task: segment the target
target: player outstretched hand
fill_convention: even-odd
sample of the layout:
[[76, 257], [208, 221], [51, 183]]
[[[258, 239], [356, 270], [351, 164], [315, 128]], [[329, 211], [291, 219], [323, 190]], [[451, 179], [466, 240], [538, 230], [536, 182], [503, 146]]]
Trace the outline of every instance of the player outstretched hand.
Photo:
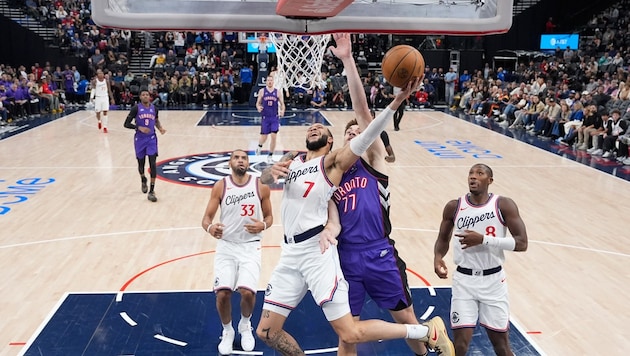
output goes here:
[[[289, 172], [289, 167], [292, 161], [288, 160], [286, 161], [282, 161], [274, 163], [271, 167], [267, 168], [263, 173], [268, 172], [273, 179], [273, 183], [278, 183], [279, 179], [287, 176]], [[262, 179], [262, 182], [266, 184], [271, 183], [266, 179]]]
[[330, 46], [329, 48], [332, 53], [337, 57], [341, 59], [347, 58], [352, 55], [352, 45], [350, 35], [349, 33], [333, 33], [333, 39], [335, 40], [336, 46]]

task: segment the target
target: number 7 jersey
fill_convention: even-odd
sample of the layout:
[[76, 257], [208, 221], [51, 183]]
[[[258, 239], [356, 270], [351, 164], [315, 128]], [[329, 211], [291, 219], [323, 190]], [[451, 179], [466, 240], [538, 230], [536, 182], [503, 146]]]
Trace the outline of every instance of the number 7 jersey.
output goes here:
[[289, 173], [285, 179], [283, 196], [281, 208], [282, 220], [285, 236], [294, 236], [320, 225], [325, 225], [328, 219], [328, 201], [336, 188], [326, 175], [324, 167], [324, 155], [305, 162], [305, 155], [301, 154], [294, 158], [289, 167]]
[[225, 225], [222, 239], [228, 241], [238, 243], [257, 241], [261, 240], [261, 234], [251, 234], [245, 230], [244, 225], [252, 223], [252, 218], [262, 220], [263, 216], [261, 208], [261, 201], [258, 189], [258, 179], [250, 175], [247, 183], [241, 186], [235, 183], [229, 175], [224, 178], [224, 189], [221, 201], [221, 218], [220, 222]]

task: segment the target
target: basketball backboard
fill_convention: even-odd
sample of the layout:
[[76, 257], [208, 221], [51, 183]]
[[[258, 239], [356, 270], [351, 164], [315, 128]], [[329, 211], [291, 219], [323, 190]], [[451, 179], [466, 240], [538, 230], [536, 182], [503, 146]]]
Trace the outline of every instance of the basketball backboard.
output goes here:
[[243, 31], [278, 32], [298, 34], [322, 34], [335, 32], [466, 35], [482, 35], [508, 32], [512, 22], [512, 0], [357, 0], [353, 1], [341, 0], [252, 0], [103, 0], [92, 2], [93, 18], [99, 26], [140, 30]]

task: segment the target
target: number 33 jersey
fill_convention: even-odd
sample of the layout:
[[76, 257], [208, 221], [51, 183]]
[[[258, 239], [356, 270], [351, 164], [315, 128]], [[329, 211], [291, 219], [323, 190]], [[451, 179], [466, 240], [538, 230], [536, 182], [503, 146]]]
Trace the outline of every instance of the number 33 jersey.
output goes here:
[[258, 179], [250, 175], [247, 182], [243, 185], [238, 185], [232, 180], [231, 176], [224, 177], [224, 189], [220, 207], [221, 207], [221, 223], [225, 225], [222, 239], [230, 242], [241, 243], [261, 240], [261, 234], [252, 234], [246, 231], [243, 225], [252, 223], [252, 219], [262, 220], [261, 200], [258, 188]]

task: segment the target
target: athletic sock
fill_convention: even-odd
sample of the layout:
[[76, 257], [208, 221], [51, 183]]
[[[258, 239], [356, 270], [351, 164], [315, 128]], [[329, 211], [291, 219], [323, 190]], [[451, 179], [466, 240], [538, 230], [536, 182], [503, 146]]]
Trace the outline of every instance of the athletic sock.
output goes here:
[[229, 331], [233, 331], [233, 327], [231, 322], [227, 324], [222, 324], [224, 330]]
[[405, 324], [405, 325], [407, 329], [407, 334], [406, 338], [409, 339], [420, 339], [426, 337], [428, 333], [428, 327], [424, 325], [418, 324]]
[[241, 318], [239, 322], [239, 326], [243, 324], [247, 324], [246, 323], [250, 322], [251, 314], [250, 317], [246, 317], [241, 314]]
[[142, 183], [146, 183], [147, 181], [147, 177], [145, 176], [141, 176], [141, 179]]
[[108, 117], [107, 115], [103, 115], [102, 119], [102, 123], [104, 128], [107, 128], [108, 122]]
[[154, 192], [155, 183], [151, 183], [150, 185], [150, 189], [149, 192]]

